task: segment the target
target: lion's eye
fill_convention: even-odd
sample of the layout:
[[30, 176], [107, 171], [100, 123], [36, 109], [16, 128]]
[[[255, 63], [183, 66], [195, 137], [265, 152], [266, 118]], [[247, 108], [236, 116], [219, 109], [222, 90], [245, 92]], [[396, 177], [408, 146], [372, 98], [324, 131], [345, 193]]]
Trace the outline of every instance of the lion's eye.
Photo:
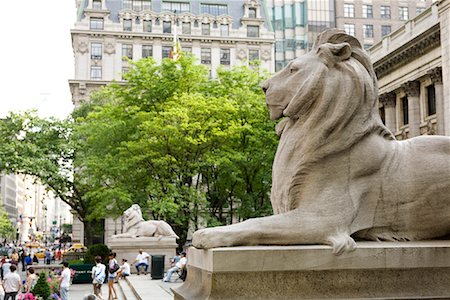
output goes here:
[[290, 72], [291, 74], [297, 71], [299, 69], [295, 67], [291, 67], [290, 70]]

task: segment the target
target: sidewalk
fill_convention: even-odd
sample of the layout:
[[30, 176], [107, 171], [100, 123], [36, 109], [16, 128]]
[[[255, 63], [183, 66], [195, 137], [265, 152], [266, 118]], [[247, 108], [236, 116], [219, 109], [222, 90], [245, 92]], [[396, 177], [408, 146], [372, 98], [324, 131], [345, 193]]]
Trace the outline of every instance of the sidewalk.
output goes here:
[[135, 297], [128, 297], [126, 292], [125, 294], [127, 300], [135, 299], [142, 300], [150, 299], [155, 300], [173, 300], [174, 296], [170, 289], [180, 286], [183, 282], [179, 280], [175, 282], [162, 282], [162, 280], [152, 280], [150, 275], [145, 276], [132, 274], [125, 279], [127, 280], [120, 280], [119, 283], [123, 291], [126, 289], [128, 285]]

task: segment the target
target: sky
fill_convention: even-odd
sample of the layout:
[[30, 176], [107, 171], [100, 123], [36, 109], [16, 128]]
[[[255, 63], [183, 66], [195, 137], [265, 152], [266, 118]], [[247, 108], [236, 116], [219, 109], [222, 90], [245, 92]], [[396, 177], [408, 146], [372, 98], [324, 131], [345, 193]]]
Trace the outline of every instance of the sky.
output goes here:
[[0, 20], [0, 36], [2, 43], [0, 50], [0, 117], [4, 117], [10, 111], [22, 111], [32, 109], [37, 109], [40, 116], [45, 117], [53, 116], [62, 119], [69, 115], [73, 108], [68, 80], [74, 78], [74, 60], [71, 42], [70, 30], [76, 21], [76, 13], [75, 0], [24, 0], [20, 1], [2, 1], [1, 8], [4, 13]]

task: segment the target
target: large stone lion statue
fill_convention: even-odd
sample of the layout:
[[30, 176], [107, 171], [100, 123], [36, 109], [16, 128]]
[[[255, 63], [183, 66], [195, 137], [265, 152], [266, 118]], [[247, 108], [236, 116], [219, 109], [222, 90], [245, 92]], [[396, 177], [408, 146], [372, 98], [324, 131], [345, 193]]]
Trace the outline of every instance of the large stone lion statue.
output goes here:
[[169, 224], [164, 221], [158, 220], [153, 220], [145, 221], [142, 216], [141, 208], [138, 204], [134, 204], [123, 213], [124, 227], [124, 233], [111, 236], [114, 238], [124, 238], [147, 237], [172, 237], [179, 238], [175, 233]]
[[339, 30], [333, 29], [320, 34], [309, 53], [290, 62], [286, 67], [264, 83], [262, 87], [266, 95], [266, 101], [273, 121], [285, 117], [276, 127], [280, 140], [273, 166], [271, 201], [275, 215], [252, 219], [234, 225], [198, 230], [193, 237], [193, 245], [198, 248], [207, 248], [240, 245], [262, 245], [323, 244], [331, 245], [335, 254], [352, 250], [357, 246], [352, 236], [370, 240], [405, 241], [437, 238], [450, 233], [450, 138], [442, 136], [421, 136], [398, 142], [381, 121], [378, 110], [378, 93], [377, 80], [370, 59], [357, 40]]

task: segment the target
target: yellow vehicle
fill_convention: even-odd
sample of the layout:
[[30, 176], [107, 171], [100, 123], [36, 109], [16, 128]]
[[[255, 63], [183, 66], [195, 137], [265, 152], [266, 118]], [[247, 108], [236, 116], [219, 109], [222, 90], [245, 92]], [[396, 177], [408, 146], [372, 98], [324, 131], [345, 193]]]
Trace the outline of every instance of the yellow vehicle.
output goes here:
[[74, 244], [66, 251], [63, 253], [79, 252], [83, 252], [87, 251], [88, 248], [82, 244], [80, 243], [76, 243]]
[[45, 257], [45, 251], [41, 250], [40, 250], [33, 255], [37, 256], [37, 258], [42, 259]]

